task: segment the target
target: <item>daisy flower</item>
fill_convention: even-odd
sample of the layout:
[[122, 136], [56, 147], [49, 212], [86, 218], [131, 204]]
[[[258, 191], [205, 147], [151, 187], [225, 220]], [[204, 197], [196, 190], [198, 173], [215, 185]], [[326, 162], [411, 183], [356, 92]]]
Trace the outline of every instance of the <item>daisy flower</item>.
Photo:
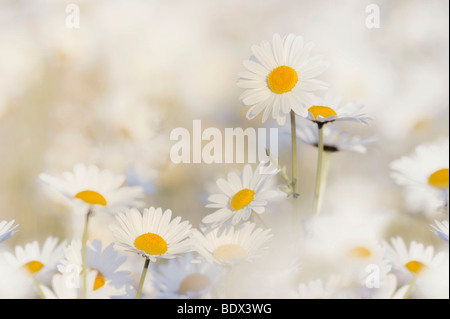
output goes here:
[[442, 222], [435, 220], [435, 225], [431, 225], [434, 229], [435, 230], [434, 233], [439, 237], [448, 242], [449, 242], [449, 222], [447, 221], [442, 221]]
[[[128, 271], [118, 270], [126, 260], [126, 256], [120, 256], [117, 251], [114, 250], [113, 244], [108, 245], [102, 252], [102, 244], [100, 240], [95, 240], [87, 244], [87, 268], [90, 270], [94, 270], [98, 273], [95, 279], [93, 289], [94, 291], [104, 287], [105, 283], [109, 281], [111, 285], [117, 288], [121, 288], [128, 284], [131, 284], [134, 280]], [[62, 273], [76, 272], [78, 270], [78, 275], [80, 274], [82, 267], [82, 245], [80, 240], [73, 240], [69, 246], [64, 249], [64, 256], [57, 268]], [[119, 291], [122, 296], [123, 292]]]
[[20, 246], [16, 246], [15, 251], [15, 255], [9, 252], [5, 252], [4, 258], [14, 267], [23, 269], [27, 274], [36, 278], [40, 281], [45, 279], [47, 275], [54, 271], [56, 268], [56, 263], [61, 259], [66, 242], [64, 241], [58, 245], [58, 239], [51, 236], [45, 240], [41, 250], [39, 243], [35, 241], [26, 244], [24, 247]]
[[268, 201], [277, 195], [276, 191], [268, 189], [270, 186], [269, 181], [279, 170], [275, 170], [270, 173], [264, 173], [261, 165], [253, 172], [251, 166], [248, 164], [244, 166], [242, 174], [240, 176], [235, 172], [230, 172], [227, 177], [227, 180], [221, 178], [217, 180], [216, 184], [223, 193], [210, 195], [208, 199], [211, 203], [206, 205], [207, 208], [213, 208], [218, 210], [208, 215], [202, 219], [203, 224], [208, 224], [213, 228], [222, 225], [226, 226], [238, 224], [242, 220], [247, 221], [252, 213], [261, 214], [265, 212], [265, 205], [267, 205]]
[[[362, 153], [367, 153], [367, 145], [371, 144], [375, 142], [375, 138], [361, 138], [356, 136], [352, 136], [347, 132], [342, 131], [338, 128], [333, 126], [325, 126], [323, 129], [323, 141], [324, 151], [328, 152], [351, 151]], [[309, 126], [297, 126], [297, 137], [304, 143], [316, 147], [319, 145], [319, 131], [316, 125], [312, 126], [308, 125]]]
[[[78, 281], [77, 277], [74, 278], [73, 274], [68, 272], [66, 273], [58, 273], [52, 276], [52, 289], [51, 289], [44, 285], [39, 285], [44, 298], [49, 299], [79, 299], [84, 297], [82, 294], [83, 289], [79, 289], [83, 281]], [[86, 291], [86, 299], [111, 299], [125, 294], [124, 289], [115, 287], [110, 281], [106, 281], [103, 285], [101, 289], [95, 289], [99, 276], [98, 271], [94, 270], [88, 269], [86, 279], [87, 286], [90, 287]]]
[[240, 97], [244, 105], [251, 106], [247, 113], [247, 118], [252, 119], [264, 110], [262, 120], [263, 124], [270, 115], [281, 125], [285, 124], [287, 114], [292, 111], [299, 115], [306, 116], [307, 112], [305, 108], [312, 100], [314, 91], [328, 88], [325, 83], [315, 78], [321, 74], [328, 68], [329, 63], [325, 61], [322, 56], [309, 56], [314, 44], [311, 42], [305, 43], [303, 37], [290, 34], [282, 38], [279, 34], [275, 34], [271, 43], [263, 41], [259, 46], [255, 45], [251, 48], [253, 54], [249, 60], [245, 60], [243, 64], [247, 71], [240, 72], [237, 85], [245, 90]]
[[5, 259], [3, 254], [0, 254], [0, 299], [23, 299], [29, 297], [30, 290], [29, 279], [27, 274], [25, 274], [25, 271], [19, 268], [14, 267], [9, 263]]
[[117, 175], [108, 170], [101, 170], [95, 165], [86, 166], [83, 164], [76, 164], [72, 172], [64, 172], [61, 178], [56, 178], [44, 173], [39, 175], [37, 180], [53, 188], [75, 205], [89, 208], [93, 206], [98, 209], [104, 209], [112, 213], [122, 208], [141, 206], [144, 195], [144, 191], [142, 187], [138, 186], [124, 186], [126, 175]]
[[161, 208], [150, 207], [143, 210], [142, 215], [137, 208], [127, 209], [125, 212], [117, 214], [116, 219], [119, 225], [112, 225], [111, 229], [116, 240], [115, 247], [122, 250], [139, 254], [153, 262], [160, 258], [169, 259], [174, 258], [178, 255], [186, 252], [191, 249], [189, 237], [191, 233], [191, 224], [187, 221], [181, 221], [181, 217], [172, 218], [172, 213], [170, 209], [163, 212]]
[[299, 284], [297, 291], [292, 293], [292, 298], [297, 299], [334, 299], [339, 298], [340, 293], [340, 279], [337, 275], [333, 275], [325, 282], [321, 279], [312, 280], [307, 283], [303, 283]]
[[415, 276], [419, 276], [435, 268], [438, 268], [445, 258], [445, 254], [443, 252], [435, 254], [434, 247], [430, 246], [425, 247], [422, 243], [412, 241], [408, 248], [401, 237], [398, 236], [391, 239], [391, 244], [385, 242], [384, 244], [386, 248], [386, 258], [390, 260], [395, 268], [403, 273]]
[[201, 231], [195, 230], [192, 237], [194, 248], [207, 262], [227, 266], [243, 262], [250, 262], [255, 258], [260, 256], [266, 248], [266, 244], [272, 238], [271, 230], [267, 229], [257, 228], [255, 223], [246, 222], [238, 227], [231, 227], [222, 232], [217, 228], [210, 230], [203, 226], [201, 227]]
[[404, 156], [392, 162], [390, 165], [392, 171], [391, 176], [397, 184], [405, 187], [407, 191], [416, 197], [414, 203], [424, 207], [431, 206], [436, 206], [438, 201], [446, 206], [448, 205], [449, 189], [449, 139], [444, 140], [430, 144], [425, 144], [417, 146], [412, 154], [408, 156]]
[[341, 98], [328, 93], [321, 97], [316, 97], [314, 101], [310, 103], [305, 118], [318, 124], [324, 124], [336, 121], [355, 121], [364, 124], [368, 124], [371, 118], [364, 113], [359, 112], [364, 106], [353, 102], [342, 105], [341, 102]]
[[0, 243], [5, 240], [9, 238], [15, 233], [18, 232], [14, 229], [18, 227], [18, 225], [14, 225], [14, 227], [13, 228], [14, 220], [13, 220], [9, 222], [5, 221], [1, 221], [0, 224]]
[[197, 261], [194, 253], [188, 253], [176, 259], [169, 260], [167, 264], [156, 265], [154, 277], [154, 286], [159, 292], [155, 298], [167, 298], [171, 299], [180, 298], [203, 298], [210, 297], [211, 290], [224, 274], [223, 269], [211, 264]]

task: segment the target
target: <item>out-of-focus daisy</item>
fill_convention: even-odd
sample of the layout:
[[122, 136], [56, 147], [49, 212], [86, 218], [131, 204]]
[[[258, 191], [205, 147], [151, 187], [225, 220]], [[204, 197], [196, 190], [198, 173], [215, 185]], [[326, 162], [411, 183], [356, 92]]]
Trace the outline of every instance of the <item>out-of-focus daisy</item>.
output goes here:
[[[126, 256], [120, 256], [113, 246], [114, 244], [108, 245], [102, 252], [102, 244], [100, 240], [95, 240], [87, 245], [87, 269], [97, 271], [97, 276], [94, 282], [93, 290], [97, 290], [103, 288], [106, 282], [109, 281], [111, 285], [117, 288], [121, 288], [128, 284], [130, 284], [134, 279], [128, 271], [120, 270], [119, 269], [126, 260]], [[73, 240], [69, 246], [64, 249], [64, 258], [62, 259], [57, 267], [61, 273], [75, 273], [78, 268], [78, 275], [82, 269], [82, 248], [81, 241]], [[117, 290], [122, 296], [124, 291]]]
[[321, 97], [316, 97], [315, 99], [308, 108], [307, 114], [305, 118], [313, 122], [320, 124], [324, 124], [336, 121], [352, 121], [364, 124], [368, 124], [371, 119], [371, 117], [361, 111], [364, 106], [353, 102], [348, 103], [344, 105], [341, 104], [341, 98], [328, 93]]
[[[365, 153], [367, 152], [367, 145], [371, 144], [375, 142], [375, 138], [363, 138], [355, 136], [351, 136], [350, 133], [342, 131], [338, 128], [334, 126], [325, 126], [323, 129], [323, 137], [324, 151], [327, 152], [350, 151]], [[317, 126], [307, 125], [297, 126], [297, 136], [301, 141], [314, 147], [318, 147], [319, 141], [319, 132]]]
[[[448, 207], [449, 189], [449, 140], [446, 139], [435, 143], [420, 145], [416, 147], [414, 151], [411, 155], [402, 157], [389, 164], [392, 171], [391, 175], [397, 184], [404, 186], [408, 192], [413, 192], [415, 198], [414, 203], [418, 203], [421, 201], [430, 202], [430, 206], [438, 202]], [[425, 204], [418, 204], [421, 206]]]
[[[84, 297], [81, 292], [83, 291], [82, 286], [82, 281], [79, 281], [77, 276], [69, 272], [65, 273], [58, 273], [52, 276], [51, 289], [44, 285], [39, 285], [44, 298], [49, 299], [79, 299]], [[95, 289], [99, 276], [98, 271], [89, 269], [87, 269], [86, 281], [88, 289], [86, 289], [86, 299], [110, 299], [119, 297], [124, 295], [124, 289], [118, 288], [112, 285], [110, 281], [107, 281], [103, 284], [101, 289]]]
[[15, 221], [16, 220], [13, 220], [9, 222], [5, 221], [1, 221], [0, 224], [0, 244], [1, 246], [1, 242], [9, 238], [16, 232], [18, 231], [14, 230], [19, 226], [17, 225], [13, 225]]
[[20, 246], [16, 246], [15, 250], [15, 254], [6, 251], [4, 254], [5, 259], [14, 267], [23, 269], [29, 275], [36, 278], [39, 282], [46, 280], [48, 275], [50, 275], [56, 268], [56, 263], [61, 259], [66, 242], [64, 241], [58, 245], [58, 238], [50, 236], [45, 241], [41, 250], [39, 243], [35, 241], [26, 244], [24, 247]]
[[435, 230], [434, 233], [439, 237], [448, 242], [449, 242], [449, 222], [444, 220], [442, 222], [435, 220], [435, 225], [431, 225], [434, 229]]
[[237, 227], [230, 227], [222, 232], [217, 228], [209, 230], [205, 227], [201, 227], [201, 231], [195, 230], [192, 236], [194, 248], [207, 262], [214, 263], [227, 266], [243, 262], [249, 262], [262, 254], [267, 247], [266, 245], [272, 236], [270, 229], [257, 228], [255, 223], [247, 222]]
[[386, 258], [392, 262], [394, 268], [404, 273], [416, 276], [420, 276], [440, 266], [445, 257], [444, 253], [442, 252], [435, 254], [434, 247], [430, 246], [425, 247], [423, 244], [415, 241], [411, 242], [408, 248], [401, 237], [398, 236], [390, 239], [391, 244], [385, 242], [386, 252]]
[[217, 185], [223, 193], [210, 195], [208, 199], [211, 203], [205, 207], [218, 209], [214, 212], [201, 219], [203, 223], [208, 224], [213, 228], [223, 225], [226, 226], [238, 224], [242, 220], [247, 221], [252, 213], [261, 214], [265, 212], [265, 207], [270, 199], [276, 196], [277, 192], [270, 189], [269, 180], [279, 171], [276, 170], [270, 173], [264, 173], [260, 164], [253, 173], [251, 166], [246, 164], [240, 177], [236, 172], [230, 172], [227, 177], [227, 180], [221, 178], [216, 181]]
[[373, 293], [370, 297], [370, 299], [403, 299], [406, 295], [410, 285], [404, 285], [398, 288], [398, 281], [397, 277], [393, 274], [390, 273], [385, 275], [384, 281], [380, 284], [380, 287], [376, 287], [371, 289]]
[[153, 262], [159, 258], [170, 259], [191, 249], [189, 237], [191, 233], [191, 224], [187, 221], [181, 221], [181, 217], [172, 218], [172, 212], [168, 209], [163, 212], [161, 208], [150, 207], [143, 210], [142, 215], [139, 210], [134, 208], [128, 209], [125, 212], [117, 214], [116, 219], [119, 225], [112, 225], [111, 229], [116, 240], [115, 247], [122, 250], [139, 254]]
[[319, 90], [327, 88], [325, 83], [315, 79], [327, 69], [329, 63], [324, 60], [322, 56], [309, 57], [314, 44], [310, 42], [305, 43], [303, 37], [290, 34], [282, 38], [279, 34], [274, 34], [272, 43], [264, 41], [258, 46], [254, 45], [252, 49], [253, 56], [248, 60], [244, 60], [244, 67], [248, 70], [239, 73], [238, 86], [247, 89], [239, 96], [244, 105], [251, 106], [247, 113], [247, 118], [252, 119], [264, 110], [262, 121], [265, 122], [270, 115], [281, 125], [285, 124], [287, 114], [293, 111], [299, 115], [306, 116], [307, 112], [305, 108], [312, 100], [313, 92]]
[[224, 274], [223, 269], [211, 264], [197, 261], [194, 253], [187, 253], [179, 258], [170, 260], [165, 264], [156, 265], [153, 279], [155, 288], [159, 291], [155, 298], [167, 298], [171, 299], [178, 298], [206, 298], [211, 297], [211, 289], [214, 287]]
[[355, 281], [359, 281], [366, 272], [365, 270], [368, 265], [381, 263], [385, 255], [385, 249], [379, 241], [379, 239], [389, 221], [388, 214], [378, 211], [354, 212], [349, 210], [345, 211], [335, 211], [311, 220], [309, 224], [305, 224], [308, 234], [308, 240], [303, 247], [306, 255], [323, 259], [329, 259], [335, 261], [322, 267], [329, 267], [328, 272], [344, 274], [351, 278]]
[[25, 270], [15, 267], [6, 261], [3, 254], [0, 254], [0, 299], [20, 299], [27, 298], [30, 293], [30, 288], [28, 275], [27, 275]]
[[340, 280], [339, 276], [333, 275], [325, 282], [321, 279], [313, 280], [307, 283], [303, 283], [299, 284], [298, 289], [291, 294], [291, 298], [298, 299], [334, 299], [342, 297], [342, 294], [340, 286]]
[[142, 187], [138, 186], [124, 186], [126, 175], [118, 175], [108, 170], [101, 170], [95, 165], [86, 166], [83, 164], [76, 164], [72, 172], [69, 171], [62, 174], [62, 178], [56, 178], [44, 173], [40, 174], [38, 178], [39, 181], [55, 189], [74, 204], [89, 208], [94, 207], [97, 209], [105, 209], [109, 212], [115, 212], [121, 208], [130, 207], [138, 207], [142, 205], [142, 199], [144, 196], [144, 191]]

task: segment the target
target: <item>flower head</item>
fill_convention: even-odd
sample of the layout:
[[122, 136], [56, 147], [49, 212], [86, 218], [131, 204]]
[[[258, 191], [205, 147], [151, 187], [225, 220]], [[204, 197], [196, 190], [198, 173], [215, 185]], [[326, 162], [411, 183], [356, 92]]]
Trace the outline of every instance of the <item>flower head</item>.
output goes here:
[[76, 164], [72, 172], [64, 172], [61, 178], [56, 178], [44, 173], [40, 174], [38, 178], [39, 181], [55, 189], [71, 202], [74, 206], [93, 207], [97, 209], [105, 209], [109, 212], [113, 213], [122, 208], [134, 206], [141, 206], [144, 193], [143, 188], [138, 186], [124, 186], [125, 175], [117, 175], [108, 170], [101, 170], [95, 165], [86, 166], [83, 164]]
[[247, 113], [247, 118], [252, 119], [264, 110], [262, 121], [265, 122], [270, 115], [281, 125], [285, 124], [286, 116], [292, 110], [299, 115], [306, 116], [305, 106], [312, 100], [312, 92], [328, 87], [325, 83], [314, 78], [324, 72], [328, 66], [321, 56], [309, 56], [314, 44], [311, 42], [305, 43], [303, 37], [290, 34], [282, 38], [279, 34], [275, 34], [271, 43], [264, 41], [258, 46], [254, 44], [252, 48], [253, 56], [248, 60], [244, 61], [244, 67], [248, 70], [240, 73], [237, 85], [246, 89], [240, 97], [244, 105], [252, 106]]
[[237, 227], [231, 227], [222, 232], [217, 228], [209, 230], [205, 227], [201, 227], [201, 231], [196, 230], [192, 236], [194, 248], [205, 260], [211, 263], [215, 263], [221, 265], [231, 265], [247, 261], [248, 262], [259, 256], [266, 247], [267, 242], [272, 238], [271, 229], [265, 229], [257, 228], [255, 223], [247, 222]]
[[172, 213], [170, 209], [163, 212], [161, 208], [150, 207], [143, 210], [142, 215], [139, 210], [133, 208], [117, 215], [116, 219], [119, 225], [112, 225], [111, 229], [116, 240], [116, 248], [139, 254], [153, 262], [160, 258], [169, 259], [191, 250], [189, 237], [191, 233], [191, 224], [187, 221], [181, 221], [181, 217], [172, 218]]
[[314, 101], [309, 104], [306, 117], [305, 118], [313, 122], [324, 124], [336, 121], [352, 121], [364, 124], [368, 124], [371, 119], [367, 114], [359, 112], [365, 106], [351, 102], [344, 105], [341, 104], [341, 98], [328, 93], [327, 93], [322, 97], [316, 97]]
[[213, 228], [217, 227], [221, 225], [226, 226], [238, 224], [241, 220], [245, 221], [248, 220], [252, 212], [259, 214], [265, 213], [265, 207], [270, 199], [274, 198], [278, 193], [270, 188], [269, 180], [279, 171], [276, 170], [271, 172], [265, 173], [261, 165], [253, 172], [252, 167], [248, 164], [244, 166], [241, 176], [234, 172], [230, 172], [226, 180], [221, 178], [217, 180], [217, 185], [223, 193], [210, 195], [208, 199], [211, 203], [205, 207], [217, 209], [215, 212], [210, 214], [203, 218], [202, 222], [209, 225]]

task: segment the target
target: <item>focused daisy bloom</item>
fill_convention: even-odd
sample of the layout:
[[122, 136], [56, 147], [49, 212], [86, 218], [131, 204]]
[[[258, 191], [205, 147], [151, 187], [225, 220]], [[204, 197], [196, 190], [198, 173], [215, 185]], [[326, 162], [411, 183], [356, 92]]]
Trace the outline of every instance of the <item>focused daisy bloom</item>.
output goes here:
[[352, 102], [342, 105], [340, 97], [334, 96], [330, 93], [326, 93], [323, 97], [316, 97], [314, 101], [309, 104], [305, 118], [315, 123], [324, 124], [336, 121], [352, 121], [364, 124], [369, 124], [369, 122], [372, 118], [366, 114], [361, 112], [361, 109], [365, 106]]
[[[81, 291], [83, 291], [83, 281], [78, 280], [78, 277], [69, 272], [64, 273], [58, 273], [52, 276], [51, 289], [44, 285], [40, 285], [40, 288], [45, 299], [79, 299], [83, 298]], [[118, 288], [112, 285], [110, 281], [106, 281], [102, 286], [102, 289], [95, 289], [96, 284], [99, 276], [98, 271], [89, 269], [87, 272], [86, 281], [88, 288], [86, 291], [86, 299], [111, 299], [123, 296], [124, 294], [124, 289]]]
[[124, 186], [126, 175], [118, 175], [108, 170], [101, 170], [95, 165], [86, 166], [83, 164], [76, 164], [72, 172], [64, 172], [61, 178], [56, 178], [44, 173], [39, 175], [37, 180], [53, 188], [75, 205], [88, 208], [93, 206], [97, 209], [104, 209], [109, 212], [113, 213], [120, 209], [127, 207], [138, 207], [142, 205], [142, 200], [144, 196], [144, 191], [142, 187], [138, 186]]
[[431, 225], [433, 228], [436, 235], [446, 241], [449, 242], [449, 222], [447, 221], [442, 221], [442, 222], [435, 220], [435, 225]]
[[153, 282], [155, 287], [159, 292], [155, 298], [166, 298], [170, 299], [181, 298], [207, 298], [211, 297], [211, 291], [224, 274], [223, 269], [211, 264], [203, 262], [197, 262], [195, 255], [192, 253], [187, 253], [178, 258], [170, 260], [165, 264], [156, 265], [155, 269]]
[[195, 230], [192, 236], [194, 248], [207, 262], [227, 266], [243, 262], [250, 262], [255, 258], [261, 256], [265, 249], [268, 242], [272, 236], [270, 229], [257, 228], [255, 223], [247, 222], [237, 227], [231, 227], [222, 232], [217, 228], [210, 230], [202, 226], [199, 231]]
[[405, 187], [412, 196], [407, 198], [415, 197], [414, 201], [414, 205], [419, 205], [424, 207], [431, 206], [444, 206], [448, 206], [449, 190], [449, 140], [445, 139], [431, 144], [425, 144], [417, 146], [412, 154], [408, 156], [404, 156], [392, 162], [390, 165], [392, 171], [391, 176], [397, 184]]
[[439, 267], [441, 263], [445, 260], [445, 254], [442, 252], [435, 254], [434, 247], [430, 246], [425, 247], [422, 243], [412, 241], [408, 248], [401, 237], [397, 237], [391, 238], [391, 244], [385, 242], [386, 252], [386, 258], [391, 261], [395, 268], [405, 273], [415, 276], [419, 276], [432, 270]]
[[223, 193], [209, 196], [208, 201], [212, 203], [206, 205], [207, 208], [211, 208], [218, 209], [214, 212], [201, 219], [203, 223], [208, 224], [213, 228], [223, 225], [224, 226], [237, 225], [241, 220], [245, 221], [249, 219], [252, 213], [261, 214], [265, 213], [265, 207], [270, 199], [272, 199], [277, 195], [276, 191], [270, 189], [269, 181], [279, 171], [277, 170], [267, 173], [264, 172], [260, 164], [253, 173], [251, 166], [248, 164], [244, 166], [242, 174], [240, 176], [235, 172], [230, 172], [227, 177], [227, 180], [221, 178], [217, 180], [216, 184]]
[[[121, 270], [119, 269], [126, 260], [126, 257], [121, 255], [114, 249], [113, 244], [108, 245], [103, 251], [102, 248], [102, 244], [100, 240], [95, 240], [87, 245], [87, 266], [89, 270], [95, 270], [97, 274], [92, 289], [94, 291], [104, 287], [107, 281], [113, 286], [119, 289], [117, 291], [120, 295], [124, 295], [125, 285], [131, 284], [134, 280], [128, 271]], [[69, 246], [64, 249], [64, 258], [62, 259], [57, 267], [61, 273], [72, 273], [75, 275], [80, 275], [82, 268], [82, 248], [81, 241], [73, 240]], [[120, 291], [119, 288], [124, 288]]]
[[324, 60], [322, 56], [309, 56], [314, 44], [311, 42], [305, 43], [303, 37], [290, 34], [282, 38], [279, 34], [275, 34], [271, 43], [264, 41], [258, 46], [254, 45], [252, 49], [253, 56], [248, 60], [243, 61], [244, 67], [248, 70], [239, 73], [238, 86], [247, 89], [239, 96], [244, 105], [251, 106], [247, 113], [247, 118], [252, 119], [263, 111], [262, 122], [266, 121], [270, 115], [281, 125], [285, 123], [287, 115], [292, 111], [301, 116], [306, 116], [307, 112], [305, 107], [312, 101], [314, 91], [326, 89], [327, 85], [322, 81], [315, 79], [328, 68], [329, 63]]
[[181, 221], [181, 217], [176, 217], [172, 220], [172, 212], [168, 209], [163, 212], [161, 208], [150, 207], [143, 210], [142, 214], [138, 209], [134, 208], [128, 209], [125, 212], [117, 214], [116, 219], [119, 225], [112, 225], [111, 229], [116, 240], [115, 247], [122, 250], [139, 254], [155, 263], [158, 258], [170, 259], [191, 250], [190, 239], [192, 225], [187, 221]]
[[66, 242], [64, 241], [58, 244], [59, 239], [51, 236], [45, 240], [41, 250], [39, 243], [36, 241], [26, 244], [24, 247], [20, 246], [16, 246], [15, 250], [15, 254], [8, 252], [4, 253], [5, 260], [7, 260], [10, 264], [16, 268], [21, 268], [27, 274], [36, 278], [39, 280], [45, 280], [47, 275], [53, 272], [56, 268], [56, 263], [61, 259]]
[[[367, 146], [375, 142], [375, 138], [361, 138], [356, 136], [352, 136], [347, 132], [342, 131], [338, 128], [334, 126], [325, 126], [323, 129], [323, 135], [324, 151], [328, 152], [351, 151], [362, 153], [367, 153]], [[319, 145], [319, 134], [317, 126], [303, 125], [297, 127], [297, 137], [304, 143], [316, 147]]]
[[9, 222], [5, 221], [1, 221], [0, 224], [0, 243], [9, 238], [16, 232], [18, 231], [14, 230], [19, 226], [17, 225], [13, 225], [15, 221], [13, 220]]

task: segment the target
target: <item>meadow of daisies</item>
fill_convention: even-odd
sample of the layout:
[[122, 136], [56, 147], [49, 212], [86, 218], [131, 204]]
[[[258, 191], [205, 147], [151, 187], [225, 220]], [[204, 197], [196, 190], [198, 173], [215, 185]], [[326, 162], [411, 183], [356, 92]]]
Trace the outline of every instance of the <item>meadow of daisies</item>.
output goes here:
[[[69, 4], [43, 0], [39, 3], [7, 1], [0, 3], [0, 35], [7, 40], [0, 44], [0, 69], [6, 80], [0, 82], [0, 135], [2, 158], [0, 208], [0, 299], [440, 299], [449, 298], [449, 186], [448, 53], [448, 3], [444, 1], [377, 1], [374, 12], [372, 2], [342, 1], [339, 5], [317, 1], [176, 1], [169, 3], [154, 1], [74, 1]], [[230, 128], [277, 128], [275, 155], [268, 147], [257, 161], [251, 161], [244, 143], [234, 148], [236, 161], [222, 161], [222, 140], [202, 137], [200, 144], [214, 162], [174, 162], [172, 131], [180, 127], [192, 132], [196, 120], [220, 133]], [[366, 23], [371, 14], [381, 14], [380, 26]]]

